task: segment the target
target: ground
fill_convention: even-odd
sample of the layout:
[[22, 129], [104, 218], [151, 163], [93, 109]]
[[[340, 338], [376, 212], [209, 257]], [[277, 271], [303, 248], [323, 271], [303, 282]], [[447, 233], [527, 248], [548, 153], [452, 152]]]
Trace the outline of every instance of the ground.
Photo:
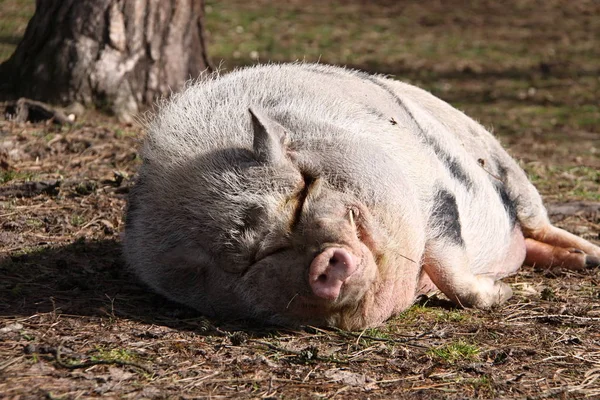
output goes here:
[[[525, 269], [507, 281], [516, 293], [508, 303], [491, 311], [454, 308], [440, 296], [424, 300], [379, 328], [356, 333], [309, 327], [291, 330], [214, 321], [153, 294], [126, 270], [120, 252], [120, 236], [127, 193], [140, 161], [136, 150], [144, 129], [119, 123], [98, 111], [88, 111], [71, 126], [0, 120], [0, 393], [7, 398], [197, 398], [206, 397], [277, 398], [414, 398], [418, 399], [509, 398], [600, 398], [600, 270], [573, 272]], [[426, 88], [494, 130], [539, 188], [555, 223], [598, 244], [600, 240], [600, 3], [592, 1], [427, 2], [383, 1], [206, 1], [210, 56], [224, 71], [258, 61], [309, 60], [340, 64], [388, 74]], [[8, 57], [24, 31], [34, 1], [0, 0], [0, 60]]]

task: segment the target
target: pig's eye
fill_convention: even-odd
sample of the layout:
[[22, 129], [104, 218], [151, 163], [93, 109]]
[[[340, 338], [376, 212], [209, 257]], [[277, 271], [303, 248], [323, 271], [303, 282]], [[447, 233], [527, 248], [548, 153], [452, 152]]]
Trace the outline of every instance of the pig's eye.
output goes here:
[[254, 257], [254, 261], [255, 263], [260, 261], [268, 257], [270, 257], [282, 252], [286, 251], [288, 248], [284, 246], [280, 246], [278, 247], [266, 248], [262, 248], [257, 251]]
[[296, 204], [294, 209], [294, 213], [291, 227], [293, 231], [299, 223], [303, 208], [309, 193], [311, 186], [315, 182], [316, 178], [308, 174], [303, 172], [302, 175], [303, 182], [299, 192], [295, 197], [296, 199]]

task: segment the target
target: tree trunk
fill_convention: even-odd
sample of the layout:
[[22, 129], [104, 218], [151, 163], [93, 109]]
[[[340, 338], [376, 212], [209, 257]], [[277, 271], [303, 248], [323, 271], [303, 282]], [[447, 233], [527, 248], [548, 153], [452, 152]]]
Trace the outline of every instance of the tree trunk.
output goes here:
[[0, 66], [0, 97], [4, 100], [25, 97], [64, 105], [78, 102], [88, 106], [93, 105], [110, 110], [126, 121], [144, 105], [151, 104], [157, 99], [179, 89], [188, 79], [198, 77], [201, 72], [211, 68], [206, 56], [203, 35], [203, 0], [36, 0], [36, 12], [29, 23], [24, 36], [13, 55]]

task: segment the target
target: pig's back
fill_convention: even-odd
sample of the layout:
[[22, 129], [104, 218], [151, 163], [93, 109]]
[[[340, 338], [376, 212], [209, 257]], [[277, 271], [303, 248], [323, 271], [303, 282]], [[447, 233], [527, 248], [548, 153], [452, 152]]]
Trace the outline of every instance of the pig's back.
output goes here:
[[[148, 129], [148, 147], [143, 151], [157, 157], [189, 157], [209, 151], [233, 146], [251, 148], [252, 140], [248, 111], [249, 107], [261, 107], [288, 129], [290, 140], [309, 145], [311, 140], [356, 140], [362, 138], [372, 141], [374, 135], [383, 144], [398, 141], [399, 126], [392, 130], [394, 124], [403, 122], [393, 120], [393, 116], [398, 115], [397, 105], [384, 96], [376, 78], [359, 72], [334, 67], [309, 64], [285, 64], [281, 65], [268, 65], [243, 69], [190, 86], [184, 92], [175, 95], [174, 101], [168, 101]], [[405, 146], [416, 144], [411, 134], [401, 140]], [[326, 131], [320, 130], [324, 126], [339, 128]], [[153, 148], [162, 150], [152, 152]]]

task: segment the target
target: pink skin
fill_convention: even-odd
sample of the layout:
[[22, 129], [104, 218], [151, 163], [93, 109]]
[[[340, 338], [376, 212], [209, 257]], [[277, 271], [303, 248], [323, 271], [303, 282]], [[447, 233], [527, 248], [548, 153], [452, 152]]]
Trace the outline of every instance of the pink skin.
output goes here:
[[345, 281], [358, 270], [358, 263], [353, 254], [343, 248], [335, 247], [330, 247], [315, 257], [310, 266], [309, 273], [309, 283], [314, 295], [320, 298], [331, 301], [335, 301], [339, 296]]

